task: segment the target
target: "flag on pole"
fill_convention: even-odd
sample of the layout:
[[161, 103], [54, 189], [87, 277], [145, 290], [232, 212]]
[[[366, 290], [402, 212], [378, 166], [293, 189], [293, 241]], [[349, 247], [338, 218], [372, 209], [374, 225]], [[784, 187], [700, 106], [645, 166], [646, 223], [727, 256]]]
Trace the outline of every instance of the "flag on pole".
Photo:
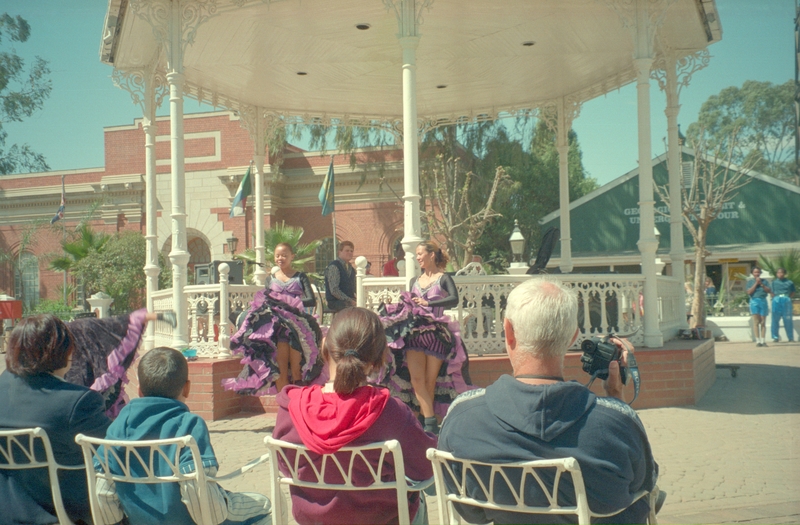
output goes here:
[[234, 218], [234, 210], [237, 205], [241, 204], [243, 212], [245, 210], [247, 197], [252, 194], [251, 174], [252, 162], [241, 181], [233, 200], [229, 216]]
[[51, 218], [50, 224], [53, 224], [59, 220], [64, 219], [65, 207], [65, 188], [64, 175], [62, 175], [62, 185], [61, 200], [60, 205], [56, 213], [52, 219]]
[[322, 206], [322, 215], [326, 216], [334, 211], [334, 179], [333, 156], [332, 156], [328, 171], [318, 196], [320, 202]]

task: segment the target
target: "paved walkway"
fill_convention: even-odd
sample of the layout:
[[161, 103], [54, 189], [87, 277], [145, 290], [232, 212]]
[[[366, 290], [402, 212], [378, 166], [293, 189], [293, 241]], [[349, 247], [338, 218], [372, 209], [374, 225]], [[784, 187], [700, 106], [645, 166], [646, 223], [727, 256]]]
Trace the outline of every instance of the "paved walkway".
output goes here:
[[[669, 494], [659, 517], [660, 523], [800, 523], [800, 459], [800, 344], [772, 344], [763, 350], [750, 343], [716, 343], [717, 364], [735, 364], [741, 366], [734, 379], [726, 369], [718, 369], [716, 383], [697, 406], [640, 410], [639, 414], [646, 427], [661, 471], [659, 486]], [[263, 436], [273, 428], [274, 415], [259, 415], [249, 417], [228, 419], [211, 423], [212, 442], [220, 460], [222, 473], [264, 452]], [[266, 465], [226, 484], [232, 490], [269, 491]], [[431, 506], [429, 520], [431, 524], [439, 523], [435, 508]]]

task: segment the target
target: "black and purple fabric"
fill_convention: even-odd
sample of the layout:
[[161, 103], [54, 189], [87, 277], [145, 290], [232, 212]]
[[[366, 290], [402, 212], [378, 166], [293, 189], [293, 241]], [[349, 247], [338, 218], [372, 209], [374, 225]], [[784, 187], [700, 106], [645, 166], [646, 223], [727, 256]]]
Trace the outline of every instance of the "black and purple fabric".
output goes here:
[[416, 350], [435, 357], [443, 361], [437, 380], [434, 395], [434, 408], [437, 415], [443, 417], [453, 399], [462, 393], [473, 388], [465, 379], [462, 370], [467, 360], [467, 355], [460, 336], [459, 324], [443, 314], [443, 308], [418, 305], [412, 301], [412, 297], [423, 297], [429, 301], [448, 297], [436, 282], [423, 291], [415, 281], [411, 292], [403, 292], [398, 303], [381, 305], [378, 312], [384, 325], [391, 355], [381, 373], [379, 382], [389, 387], [393, 395], [399, 398], [413, 409], [419, 411], [420, 408], [413, 389], [405, 357], [406, 350]]
[[241, 325], [231, 339], [231, 352], [244, 355], [241, 362], [244, 366], [238, 377], [224, 380], [221, 385], [227, 390], [233, 390], [246, 395], [265, 395], [277, 393], [274, 383], [280, 374], [277, 359], [277, 342], [288, 342], [291, 349], [301, 353], [302, 381], [310, 384], [320, 376], [322, 365], [319, 354], [322, 338], [322, 333], [315, 317], [305, 312], [300, 297], [303, 293], [302, 286], [296, 278], [285, 283], [273, 278], [268, 288], [257, 292]]
[[100, 319], [92, 317], [79, 319], [69, 322], [68, 325], [75, 339], [75, 346], [72, 365], [65, 378], [68, 382], [85, 386], [100, 393], [104, 397], [106, 404], [106, 414], [113, 419], [128, 401], [124, 386], [128, 382], [127, 371], [134, 359], [146, 325], [146, 309], [140, 309], [129, 314]]

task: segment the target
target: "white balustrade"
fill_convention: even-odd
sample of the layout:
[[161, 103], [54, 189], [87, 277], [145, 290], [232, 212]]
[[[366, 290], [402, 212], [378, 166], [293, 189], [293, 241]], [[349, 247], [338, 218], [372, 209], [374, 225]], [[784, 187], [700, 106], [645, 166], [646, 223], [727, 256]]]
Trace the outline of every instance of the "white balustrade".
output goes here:
[[[574, 348], [578, 348], [584, 339], [612, 333], [629, 334], [629, 339], [640, 346], [643, 342], [642, 322], [643, 318], [641, 295], [643, 291], [644, 278], [640, 275], [608, 274], [569, 274], [547, 276], [559, 280], [576, 291], [578, 298], [578, 323], [580, 332]], [[445, 313], [460, 323], [462, 338], [469, 353], [475, 355], [502, 353], [504, 349], [502, 322], [506, 299], [511, 290], [524, 280], [544, 277], [525, 275], [472, 275], [454, 276], [460, 299], [459, 305]], [[403, 278], [364, 278], [359, 293], [364, 296], [364, 307], [376, 309], [381, 302], [395, 302], [405, 287]]]
[[665, 341], [675, 336], [679, 329], [688, 328], [685, 310], [685, 303], [686, 299], [685, 286], [681, 279], [667, 276], [657, 276], [657, 286], [659, 302], [659, 325]]
[[[255, 294], [263, 287], [255, 285], [233, 285], [221, 283], [217, 284], [185, 286], [184, 293], [186, 298], [187, 310], [184, 314], [188, 320], [189, 334], [189, 348], [196, 349], [198, 357], [211, 358], [224, 358], [230, 356], [229, 339], [233, 331], [227, 317], [221, 319], [222, 307], [220, 299], [223, 287], [227, 289], [226, 298], [229, 312], [246, 311]], [[153, 293], [155, 313], [172, 310], [172, 289], [164, 289]], [[170, 346], [172, 339], [172, 328], [165, 323], [156, 323], [155, 346]], [[219, 340], [215, 341], [214, 325], [219, 326]]]

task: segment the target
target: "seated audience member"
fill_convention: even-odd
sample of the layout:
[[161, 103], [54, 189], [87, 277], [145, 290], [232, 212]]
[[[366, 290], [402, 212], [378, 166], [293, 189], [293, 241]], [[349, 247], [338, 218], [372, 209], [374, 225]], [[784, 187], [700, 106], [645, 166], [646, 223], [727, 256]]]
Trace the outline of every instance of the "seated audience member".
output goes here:
[[[51, 443], [56, 462], [65, 466], [84, 465], [80, 447], [73, 440], [78, 433], [102, 438], [110, 422], [104, 413], [104, 401], [100, 394], [86, 387], [66, 382], [64, 377], [70, 367], [75, 346], [74, 337], [64, 322], [51, 314], [26, 318], [21, 321], [11, 333], [6, 357], [6, 369], [0, 376], [0, 430], [40, 427], [45, 430]], [[37, 524], [58, 523], [52, 501], [48, 472], [44, 469], [29, 470], [0, 470], [0, 524], [33, 523]], [[65, 509], [73, 521], [91, 522], [86, 476], [83, 470], [63, 470], [59, 472], [60, 489]]]
[[[192, 435], [197, 443], [206, 475], [216, 475], [218, 465], [206, 424], [199, 416], [191, 413], [185, 403], [190, 390], [187, 361], [181, 353], [171, 348], [160, 347], [149, 351], [143, 356], [138, 365], [139, 397], [130, 401], [108, 429], [106, 438], [116, 440], [137, 440], [164, 439]], [[193, 482], [165, 483], [153, 485], [137, 484], [124, 484], [117, 486], [99, 478], [97, 488], [103, 522], [110, 525], [122, 521], [124, 513], [132, 524], [145, 525], [167, 523], [171, 525], [192, 524], [200, 521], [200, 507]], [[207, 487], [214, 524], [271, 524], [270, 501], [265, 496], [253, 493], [232, 493], [221, 488], [217, 483], [209, 481]], [[181, 471], [191, 471], [194, 467], [188, 447], [182, 453], [180, 465]], [[162, 465], [161, 475], [169, 474], [168, 466]]]
[[[322, 348], [322, 355], [331, 370], [328, 384], [302, 387], [288, 385], [277, 397], [279, 409], [273, 435], [277, 439], [303, 445], [314, 454], [331, 454], [346, 446], [361, 446], [393, 439], [399, 440], [402, 449], [406, 477], [417, 481], [432, 478], [432, 466], [425, 456], [427, 448], [436, 447], [436, 437], [424, 431], [411, 410], [400, 400], [391, 396], [388, 389], [367, 383], [367, 376], [382, 367], [387, 349], [386, 336], [379, 317], [373, 311], [362, 308], [347, 308], [334, 317]], [[396, 495], [394, 491], [337, 491], [291, 488], [293, 515], [299, 524], [387, 524], [398, 523]], [[409, 515], [415, 523], [428, 523], [424, 501], [417, 491], [409, 494]], [[368, 484], [372, 479], [365, 464], [359, 470], [356, 462], [355, 484]], [[373, 468], [377, 468], [377, 457], [370, 459]], [[311, 465], [301, 468], [300, 477], [304, 468], [311, 472]]]
[[[556, 281], [534, 279], [522, 283], [509, 294], [504, 322], [505, 342], [514, 376], [504, 375], [489, 387], [464, 393], [455, 400], [443, 422], [439, 439], [439, 448], [461, 458], [496, 463], [575, 457], [580, 464], [591, 510], [597, 513], [607, 513], [625, 509], [611, 518], [593, 519], [593, 523], [645, 523], [649, 512], [648, 498], [632, 501], [637, 491], [654, 489], [658, 472], [643, 425], [634, 411], [626, 404], [619, 364], [613, 361], [609, 367], [609, 378], [603, 385], [608, 397], [597, 396], [580, 383], [563, 381], [564, 356], [577, 337], [577, 300], [575, 294]], [[467, 521], [475, 523], [564, 523], [565, 516], [510, 513], [459, 505], [458, 511]], [[530, 501], [547, 506], [538, 486], [532, 482], [528, 486]], [[612, 340], [623, 352], [623, 361], [627, 364], [627, 353], [634, 349], [627, 340]], [[561, 495], [560, 504], [574, 504], [570, 497]]]

